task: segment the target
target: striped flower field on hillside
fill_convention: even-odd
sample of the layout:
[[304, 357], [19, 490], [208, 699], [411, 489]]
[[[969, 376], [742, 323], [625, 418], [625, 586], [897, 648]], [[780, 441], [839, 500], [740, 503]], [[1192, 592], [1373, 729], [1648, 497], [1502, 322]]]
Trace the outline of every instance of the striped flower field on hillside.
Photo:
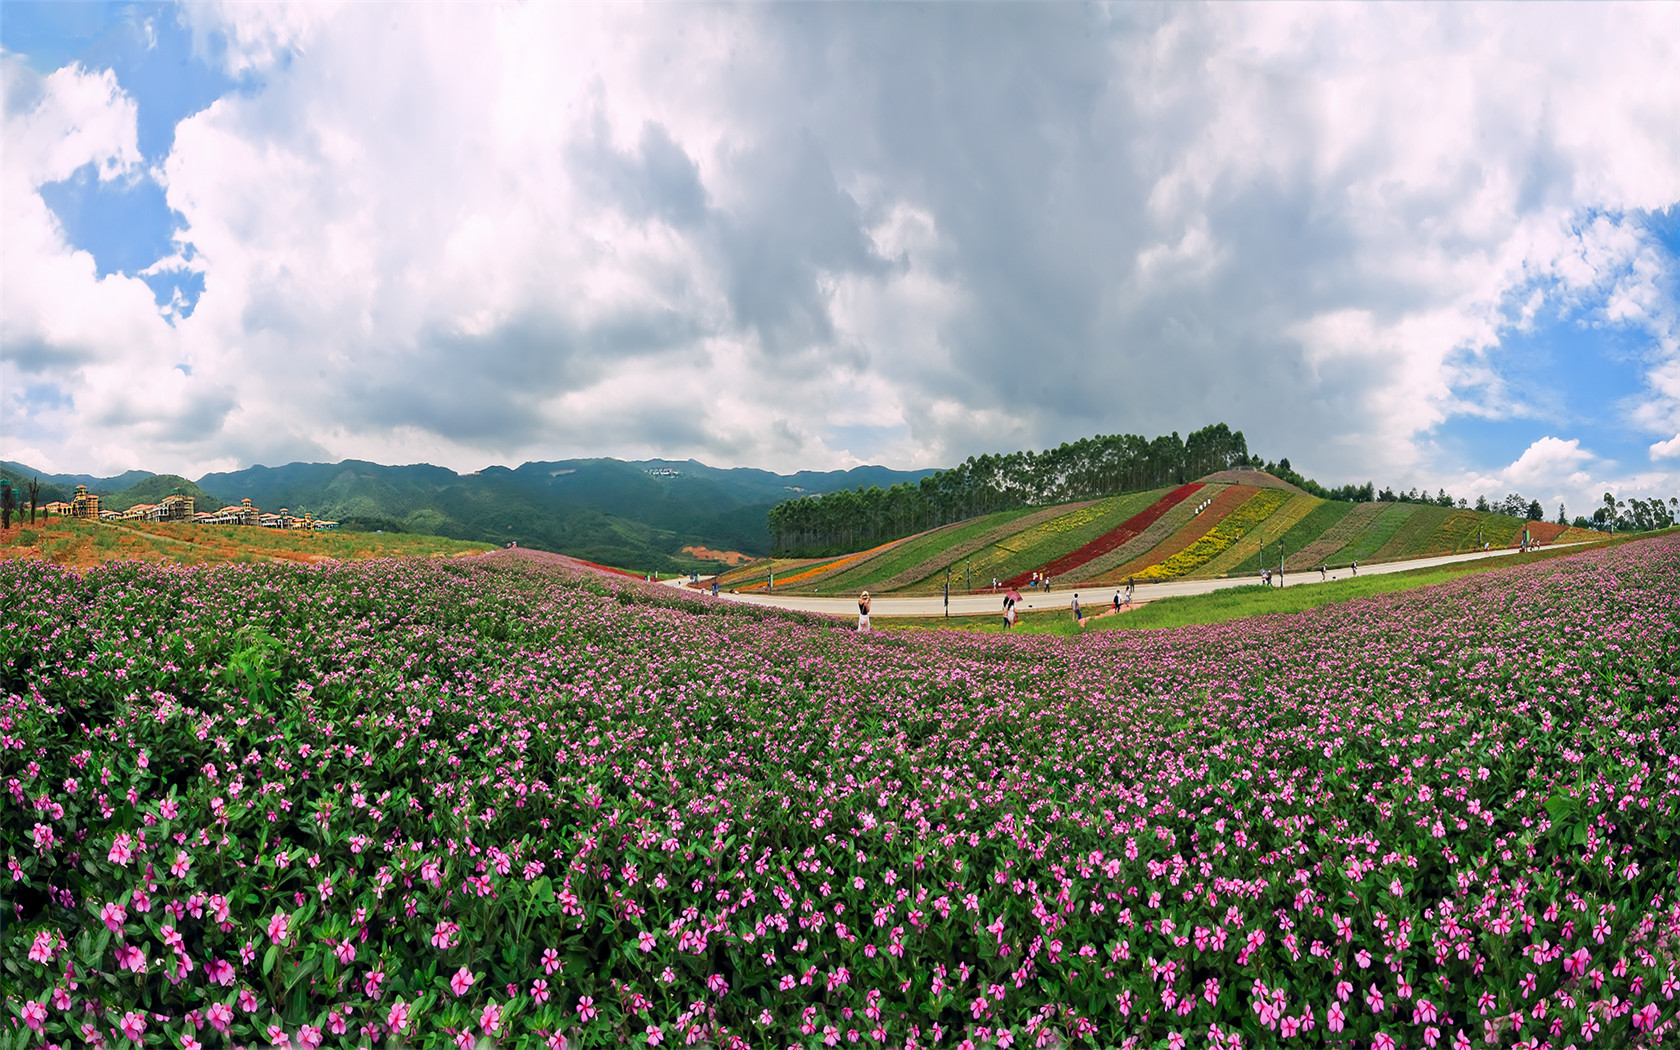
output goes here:
[[831, 619], [775, 613], [573, 570], [512, 550], [477, 560], [176, 569], [114, 564], [79, 575], [34, 563], [1, 563], [0, 846], [8, 867], [1, 1038], [13, 1046], [633, 1046], [1612, 1047], [1674, 1045], [1680, 973], [1680, 611], [1680, 538], [1665, 538], [1491, 572], [1431, 588], [1220, 626], [1062, 638], [907, 632], [862, 635]]

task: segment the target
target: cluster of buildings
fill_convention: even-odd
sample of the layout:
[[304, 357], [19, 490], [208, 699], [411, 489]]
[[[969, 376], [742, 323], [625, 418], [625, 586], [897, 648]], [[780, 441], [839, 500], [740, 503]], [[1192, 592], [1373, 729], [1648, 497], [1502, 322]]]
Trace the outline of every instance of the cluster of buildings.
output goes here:
[[79, 485], [71, 502], [57, 501], [42, 506], [47, 513], [83, 520], [173, 522], [200, 524], [242, 525], [282, 529], [329, 530], [339, 527], [338, 521], [316, 518], [309, 512], [294, 516], [286, 507], [277, 513], [259, 511], [247, 497], [238, 506], [228, 506], [213, 512], [196, 512], [194, 497], [177, 492], [167, 496], [155, 504], [137, 504], [122, 512], [101, 508], [99, 496]]

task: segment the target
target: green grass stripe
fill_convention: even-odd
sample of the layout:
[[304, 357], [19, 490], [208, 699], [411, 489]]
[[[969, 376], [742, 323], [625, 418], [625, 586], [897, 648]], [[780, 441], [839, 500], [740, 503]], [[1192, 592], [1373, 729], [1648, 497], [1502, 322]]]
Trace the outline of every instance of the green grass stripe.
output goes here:
[[1189, 523], [1195, 516], [1195, 508], [1205, 500], [1215, 498], [1231, 486], [1220, 484], [1210, 484], [1174, 507], [1138, 536], [1101, 558], [1093, 560], [1081, 568], [1079, 575], [1084, 583], [1107, 584], [1124, 582], [1116, 574], [1118, 569], [1146, 554]]
[[1523, 520], [1503, 515], [1488, 515], [1485, 520], [1485, 538], [1491, 547], [1514, 546], [1519, 542], [1523, 527], [1526, 523]]
[[1389, 504], [1368, 527], [1340, 550], [1324, 559], [1331, 564], [1346, 564], [1368, 559], [1378, 550], [1398, 531], [1418, 508], [1411, 504]]
[[1308, 494], [1293, 494], [1288, 501], [1267, 519], [1248, 531], [1239, 541], [1204, 565], [1198, 575], [1228, 575], [1233, 568], [1251, 559], [1257, 562], [1262, 545], [1274, 544], [1278, 536], [1285, 534], [1326, 501]]
[[[965, 564], [953, 566], [959, 571], [967, 569], [976, 588], [989, 584], [993, 575], [1002, 580], [1021, 572], [1029, 572], [1073, 551], [1124, 522], [1128, 518], [1148, 507], [1164, 494], [1160, 489], [1111, 497], [1017, 531], [964, 559]], [[930, 579], [923, 580], [925, 587], [943, 582]]]
[[1064, 504], [1034, 509], [1019, 508], [973, 519], [973, 523], [984, 523], [991, 526], [941, 549], [935, 549], [920, 561], [910, 565], [871, 586], [882, 593], [892, 592], [928, 579], [944, 570], [976, 552], [986, 549], [993, 543], [1043, 522], [1052, 520], [1074, 509], [1093, 505], [1096, 500], [1072, 504]]
[[1317, 568], [1360, 535], [1375, 522], [1389, 505], [1376, 502], [1354, 504], [1347, 513], [1315, 540], [1305, 545], [1298, 551], [1285, 547], [1285, 566], [1290, 572]]
[[1415, 557], [1430, 553], [1440, 553], [1431, 546], [1431, 539], [1438, 528], [1452, 513], [1452, 509], [1429, 505], [1417, 505], [1415, 511], [1383, 546], [1372, 554], [1371, 558], [1378, 561], [1393, 560]]
[[[1281, 536], [1268, 536], [1265, 541], [1265, 561], [1267, 567], [1276, 567], [1278, 544], [1281, 539], [1285, 550], [1299, 551], [1315, 541], [1343, 519], [1355, 508], [1356, 504], [1340, 501], [1321, 501]], [[1257, 550], [1226, 571], [1228, 575], [1256, 575], [1262, 567], [1263, 553]]]
[[1489, 514], [1466, 510], [1456, 510], [1439, 524], [1429, 542], [1433, 549], [1445, 553], [1459, 553], [1479, 548], [1478, 529], [1485, 534]]
[[1016, 520], [1033, 512], [1031, 508], [1016, 508], [953, 523], [912, 538], [857, 565], [849, 566], [840, 572], [819, 582], [819, 586], [827, 593], [866, 589], [877, 590], [885, 580], [916, 566], [942, 552], [976, 537], [1012, 524]]

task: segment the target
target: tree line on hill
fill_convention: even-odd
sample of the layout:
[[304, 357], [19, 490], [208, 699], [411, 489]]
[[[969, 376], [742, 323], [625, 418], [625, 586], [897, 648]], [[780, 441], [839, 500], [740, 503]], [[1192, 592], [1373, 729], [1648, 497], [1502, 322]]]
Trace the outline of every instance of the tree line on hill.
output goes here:
[[1135, 434], [1099, 435], [1038, 452], [1029, 450], [972, 456], [961, 465], [887, 488], [840, 490], [825, 495], [785, 500], [770, 509], [768, 522], [773, 550], [782, 553], [813, 553], [860, 549], [934, 527], [1002, 510], [1083, 500], [1176, 484], [1251, 461], [1243, 433], [1218, 422], [1180, 438], [1177, 432], [1150, 439]]

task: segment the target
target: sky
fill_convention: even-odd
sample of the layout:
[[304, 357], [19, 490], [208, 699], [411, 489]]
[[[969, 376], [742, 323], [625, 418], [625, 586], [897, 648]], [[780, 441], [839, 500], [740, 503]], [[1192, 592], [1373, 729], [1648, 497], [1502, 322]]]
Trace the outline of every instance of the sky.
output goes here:
[[1220, 420], [1311, 477], [1498, 498], [1511, 491], [1587, 514], [1608, 489], [1624, 498], [1680, 495], [1680, 5], [1627, 5], [528, 4], [7, 3], [0, 12], [0, 455], [46, 471], [104, 474], [135, 468], [188, 475], [294, 461], [430, 462], [458, 469], [581, 456], [688, 459], [779, 470], [950, 465], [974, 454], [1046, 447], [1098, 433], [1183, 434]]

